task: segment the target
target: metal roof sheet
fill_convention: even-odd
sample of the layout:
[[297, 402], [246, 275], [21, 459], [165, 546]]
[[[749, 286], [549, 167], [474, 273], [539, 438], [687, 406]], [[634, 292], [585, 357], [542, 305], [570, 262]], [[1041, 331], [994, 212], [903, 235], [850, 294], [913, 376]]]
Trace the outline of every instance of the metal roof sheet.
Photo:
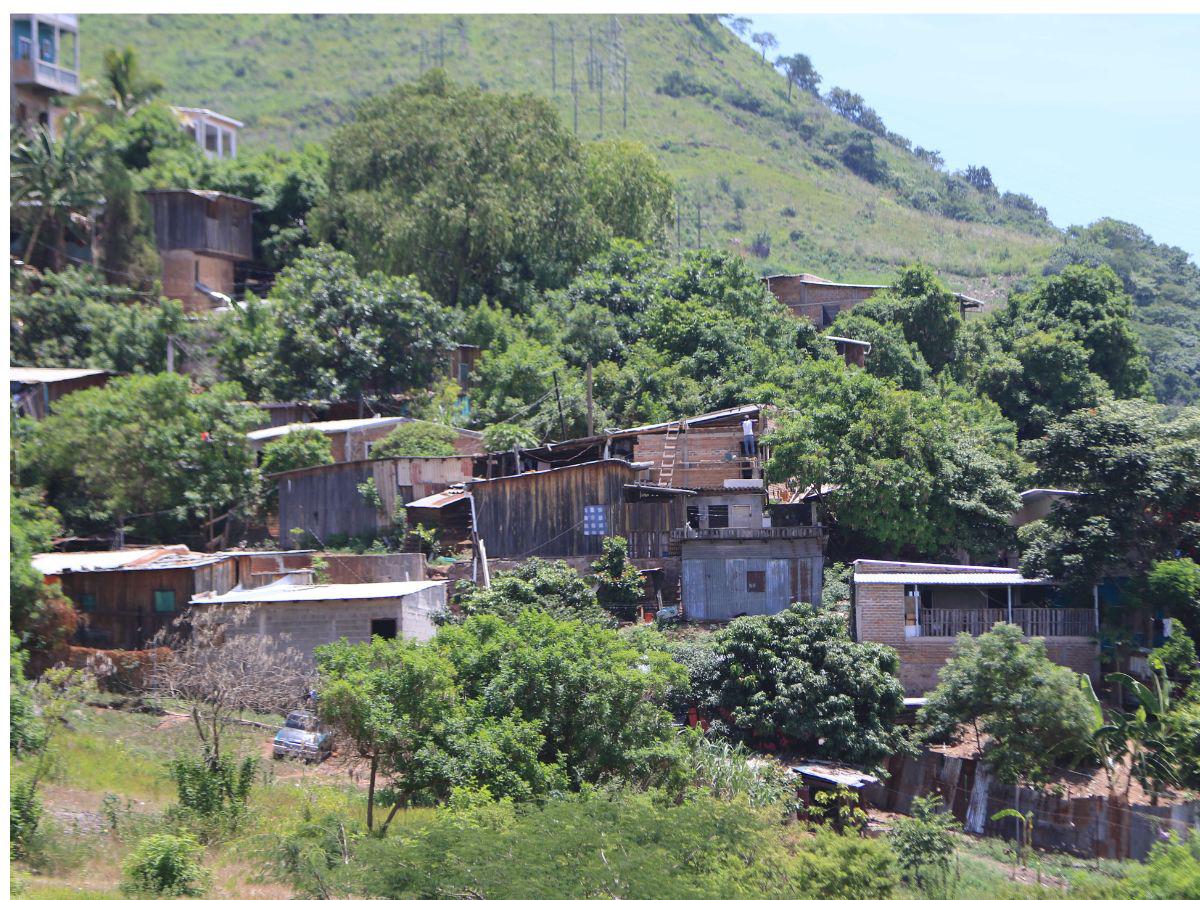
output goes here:
[[445, 581], [409, 581], [405, 582], [382, 582], [359, 584], [336, 584], [310, 585], [279, 583], [251, 589], [235, 589], [224, 594], [213, 596], [198, 596], [190, 601], [194, 605], [209, 605], [239, 603], [305, 602], [320, 601], [391, 599], [404, 597], [437, 585], [445, 585]]
[[438, 509], [468, 499], [468, 495], [461, 489], [451, 489], [438, 493], [432, 494], [405, 504], [406, 508], [415, 508], [420, 509], [427, 508]]
[[105, 551], [56, 552], [35, 554], [32, 560], [33, 567], [44, 575], [56, 575], [71, 571], [108, 571], [145, 565], [163, 557], [187, 554], [191, 552], [186, 545], [157, 545]]
[[805, 762], [793, 767], [791, 771], [814, 779], [858, 789], [878, 783], [878, 778], [853, 768], [826, 763], [812, 762]]
[[51, 383], [104, 374], [110, 374], [108, 370], [98, 369], [41, 367], [9, 367], [10, 382], [37, 383]]
[[396, 425], [413, 420], [403, 417], [379, 417], [302, 423], [298, 422], [256, 430], [248, 433], [247, 438], [252, 441], [270, 440], [281, 437], [294, 431], [306, 429], [313, 429], [323, 433], [347, 432], [373, 426], [392, 424]]
[[1050, 579], [1028, 579], [1017, 573], [964, 573], [960, 572], [946, 573], [914, 572], [900, 573], [855, 573], [854, 579], [855, 584], [869, 584], [964, 585], [992, 586], [1045, 585], [1054, 584]]

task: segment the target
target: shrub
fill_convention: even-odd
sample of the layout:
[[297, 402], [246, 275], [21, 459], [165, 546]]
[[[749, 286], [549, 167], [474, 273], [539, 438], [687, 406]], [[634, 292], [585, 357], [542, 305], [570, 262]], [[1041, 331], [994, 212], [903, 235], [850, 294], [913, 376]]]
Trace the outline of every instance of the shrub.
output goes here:
[[770, 234], [764, 231], [755, 234], [750, 243], [750, 251], [756, 256], [760, 258], [765, 259], [770, 256], [772, 243]]
[[457, 434], [453, 428], [433, 422], [415, 421], [400, 424], [382, 439], [373, 444], [370, 454], [371, 459], [382, 459], [392, 457], [437, 457], [454, 455], [455, 449], [454, 442]]
[[10, 633], [10, 750], [18, 756], [39, 750], [46, 742], [46, 730], [37, 713], [29, 683], [24, 674], [24, 667], [28, 659], [28, 653], [20, 649], [19, 640], [16, 635]]
[[261, 470], [265, 474], [275, 473], [329, 464], [335, 461], [332, 452], [332, 441], [326, 434], [314, 428], [298, 428], [269, 443], [263, 448]]
[[202, 896], [210, 880], [209, 872], [200, 864], [202, 849], [194, 837], [184, 832], [179, 834], [158, 834], [143, 839], [126, 859], [123, 868], [122, 890], [131, 895]]
[[558, 618], [575, 618], [598, 623], [608, 623], [609, 617], [599, 604], [594, 591], [571, 567], [561, 560], [550, 561], [535, 557], [511, 570], [494, 574], [487, 589], [468, 584], [464, 590], [456, 590], [456, 600], [462, 610], [469, 615], [490, 613], [510, 621], [527, 608], [543, 609]]
[[602, 554], [592, 565], [597, 584], [597, 598], [606, 609], [617, 611], [632, 610], [644, 602], [643, 579], [637, 568], [629, 562], [626, 541], [623, 537], [605, 537], [602, 543]]
[[1121, 886], [1128, 891], [1127, 896], [1136, 900], [1168, 900], [1172, 898], [1192, 898], [1200, 896], [1200, 831], [1193, 830], [1187, 840], [1181, 841], [1177, 839], [1155, 846], [1144, 866], [1137, 869]]
[[33, 779], [13, 777], [10, 783], [10, 856], [15, 859], [25, 859], [40, 824], [43, 811], [40, 795]]
[[934, 796], [914, 798], [910, 817], [900, 820], [889, 833], [889, 841], [895, 853], [900, 867], [906, 878], [918, 888], [929, 891], [945, 889], [957, 841], [954, 834], [958, 824], [951, 813], [939, 811], [940, 799]]
[[176, 784], [180, 809], [207, 824], [236, 828], [245, 817], [250, 792], [258, 765], [257, 759], [245, 757], [239, 762], [230, 754], [223, 754], [215, 760], [181, 756], [168, 762], [168, 768]]

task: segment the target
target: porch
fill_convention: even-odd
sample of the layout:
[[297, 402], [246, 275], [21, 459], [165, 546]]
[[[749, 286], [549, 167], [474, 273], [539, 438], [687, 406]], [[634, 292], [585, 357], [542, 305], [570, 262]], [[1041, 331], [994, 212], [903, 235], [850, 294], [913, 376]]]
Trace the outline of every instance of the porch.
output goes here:
[[915, 613], [920, 637], [954, 637], [963, 632], [976, 636], [988, 632], [998, 622], [1008, 622], [1019, 626], [1027, 636], [1052, 638], [1061, 637], [1088, 637], [1097, 634], [1095, 609], [1076, 607], [1050, 608], [1017, 608], [1010, 610], [981, 608], [969, 609], [939, 608], [919, 609]]

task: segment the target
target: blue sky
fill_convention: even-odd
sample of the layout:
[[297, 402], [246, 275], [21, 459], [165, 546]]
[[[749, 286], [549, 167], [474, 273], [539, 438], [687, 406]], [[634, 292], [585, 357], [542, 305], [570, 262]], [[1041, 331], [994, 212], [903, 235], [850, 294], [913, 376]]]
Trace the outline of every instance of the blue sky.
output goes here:
[[949, 169], [986, 164], [1000, 189], [1026, 193], [1047, 208], [1055, 225], [1086, 224], [1106, 215], [1138, 224], [1158, 241], [1180, 246], [1200, 261], [1200, 16], [963, 16], [957, 15], [754, 15], [755, 30], [775, 33], [781, 46], [772, 54], [806, 52], [823, 78], [822, 89], [838, 86], [860, 93], [890, 129], [943, 154]]

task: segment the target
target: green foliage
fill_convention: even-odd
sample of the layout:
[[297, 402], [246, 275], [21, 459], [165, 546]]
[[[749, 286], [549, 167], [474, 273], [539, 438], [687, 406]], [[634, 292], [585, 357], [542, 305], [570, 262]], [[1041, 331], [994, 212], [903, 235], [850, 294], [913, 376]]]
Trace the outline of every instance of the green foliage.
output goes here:
[[752, 810], [742, 802], [698, 797], [678, 807], [661, 803], [652, 795], [624, 794], [550, 800], [540, 808], [518, 811], [499, 804], [486, 804], [466, 812], [446, 810], [431, 824], [398, 840], [359, 845], [359, 870], [363, 893], [382, 896], [420, 896], [437, 893], [494, 897], [587, 896], [607, 893], [630, 897], [668, 896], [713, 898], [745, 895], [796, 898], [881, 898], [891, 896], [897, 885], [891, 855], [884, 843], [819, 831], [810, 837], [780, 828], [771, 812]]
[[[1145, 571], [1154, 561], [1171, 558], [1200, 534], [1200, 517], [1193, 500], [1200, 492], [1200, 413], [1192, 409], [1171, 417], [1167, 409], [1139, 401], [1108, 401], [1095, 408], [1079, 410], [1050, 425], [1044, 437], [1027, 445], [1028, 454], [1038, 467], [1041, 483], [1078, 489], [1083, 494], [1055, 507], [1045, 519], [1021, 528], [1022, 572], [1039, 573], [1087, 587], [1108, 572]], [[1200, 623], [1190, 622], [1186, 606], [1171, 610], [1191, 628]], [[1187, 564], [1171, 564], [1164, 571], [1187, 570]]]
[[124, 862], [121, 890], [130, 895], [171, 896], [200, 896], [205, 893], [212, 876], [201, 864], [202, 850], [196, 839], [186, 832], [153, 835], [140, 841]]
[[222, 383], [203, 393], [193, 393], [186, 378], [171, 373], [113, 379], [106, 387], [77, 391], [57, 401], [54, 414], [38, 424], [29, 442], [31, 470], [54, 506], [68, 511], [67, 525], [88, 531], [131, 521], [134, 532], [147, 538], [171, 536], [178, 527], [208, 515], [210, 508], [241, 510], [253, 502], [256, 490], [253, 463], [244, 435], [258, 423], [260, 413], [242, 403], [243, 396], [236, 385]]
[[536, 436], [525, 427], [517, 424], [499, 423], [487, 426], [484, 430], [482, 439], [484, 448], [489, 453], [512, 451], [519, 448], [536, 446], [537, 442]]
[[457, 435], [453, 428], [433, 422], [416, 421], [399, 424], [383, 438], [373, 444], [370, 455], [371, 459], [383, 459], [393, 457], [439, 457], [450, 456], [455, 453], [454, 441]]
[[14, 859], [23, 859], [29, 851], [40, 826], [44, 810], [41, 797], [34, 778], [13, 776], [10, 781], [10, 828], [9, 833], [10, 857]]
[[269, 474], [330, 464], [335, 461], [332, 452], [332, 441], [326, 434], [314, 428], [298, 428], [268, 443], [262, 450], [261, 472]]
[[888, 838], [905, 878], [917, 888], [929, 892], [945, 893], [947, 889], [957, 841], [955, 833], [958, 829], [958, 822], [951, 813], [942, 810], [942, 803], [940, 797], [931, 796], [914, 798], [909, 816], [896, 822], [889, 833]]
[[1200, 659], [1197, 655], [1196, 645], [1179, 620], [1171, 619], [1171, 634], [1161, 646], [1154, 649], [1149, 656], [1149, 664], [1153, 670], [1163, 672], [1169, 680], [1181, 690], [1186, 691], [1190, 685], [1200, 680]]
[[317, 229], [323, 238], [353, 253], [363, 270], [378, 270], [396, 275], [415, 274], [422, 286], [444, 302], [468, 304], [488, 295], [516, 308], [525, 304], [526, 291], [561, 286], [608, 234], [584, 196], [585, 169], [579, 147], [550, 105], [529, 95], [486, 93], [475, 87], [457, 86], [442, 71], [432, 71], [419, 80], [361, 104], [352, 123], [337, 131], [330, 144], [329, 192], [316, 210]]
[[488, 588], [462, 583], [456, 588], [455, 601], [467, 615], [488, 614], [510, 621], [527, 609], [541, 610], [559, 618], [569, 618], [601, 624], [610, 620], [597, 600], [596, 591], [564, 561], [533, 557], [510, 570], [495, 573]]
[[892, 383], [836, 361], [803, 364], [788, 405], [793, 411], [780, 416], [777, 428], [767, 439], [772, 449], [767, 475], [774, 481], [787, 481], [799, 487], [812, 484], [837, 484], [840, 488], [827, 499], [827, 510], [839, 526], [876, 542], [892, 552], [936, 553], [962, 548], [989, 554], [1008, 541], [1008, 519], [1019, 503], [1014, 485], [1020, 471], [1012, 428], [988, 403], [959, 396], [936, 396], [899, 389]]
[[650, 150], [642, 143], [626, 140], [592, 142], [584, 146], [585, 173], [584, 192], [586, 199], [601, 221], [610, 229], [613, 236], [648, 243], [657, 243], [664, 240], [674, 206], [674, 185]]
[[603, 541], [601, 554], [592, 565], [596, 580], [596, 596], [601, 605], [608, 609], [628, 610], [642, 604], [644, 597], [643, 579], [637, 568], [629, 562], [627, 540], [622, 537], [605, 537]]
[[236, 829], [245, 818], [258, 764], [256, 759], [248, 756], [239, 760], [229, 753], [213, 759], [190, 756], [178, 756], [168, 762], [167, 767], [175, 783], [180, 811], [186, 816], [198, 818], [201, 824]]
[[1181, 619], [1194, 635], [1200, 635], [1200, 564], [1187, 557], [1156, 560], [1150, 566], [1138, 587], [1141, 601], [1149, 607], [1162, 610]]
[[1004, 783], [1038, 785], [1048, 778], [1050, 765], [1085, 748], [1092, 732], [1093, 719], [1088, 697], [1083, 693], [1073, 672], [1048, 660], [1043, 639], [1026, 640], [1020, 627], [1000, 622], [982, 636], [959, 635], [951, 658], [938, 672], [938, 682], [918, 716], [930, 736], [950, 736], [962, 725], [975, 740], [984, 761]]
[[251, 397], [325, 400], [383, 396], [431, 383], [442, 359], [441, 353], [450, 347], [449, 333], [455, 317], [418, 289], [413, 279], [391, 277], [375, 272], [359, 276], [352, 257], [324, 245], [303, 250], [292, 264], [277, 277], [265, 304], [252, 304], [245, 310], [230, 311], [222, 324], [225, 345], [217, 351], [225, 375], [240, 382]]
[[783, 744], [798, 751], [853, 763], [875, 764], [905, 744], [894, 721], [902, 709], [903, 689], [896, 675], [899, 663], [894, 651], [881, 645], [855, 642], [848, 633], [845, 619], [837, 613], [798, 605], [774, 616], [740, 617], [719, 633], [714, 645], [719, 661], [713, 675], [717, 707], [728, 712], [730, 724], [737, 737], [760, 744]]
[[[32, 555], [52, 550], [52, 539], [61, 532], [61, 519], [56, 509], [46, 503], [40, 492], [28, 489], [13, 489], [10, 495], [10, 627], [20, 636], [35, 626], [44, 611], [44, 602], [50, 593], [42, 574], [32, 567]], [[19, 474], [19, 466], [13, 464], [14, 474]]]
[[1122, 884], [1122, 889], [1128, 889], [1128, 896], [1140, 900], [1167, 900], [1171, 898], [1193, 897], [1200, 895], [1200, 832], [1193, 829], [1185, 840], [1174, 839], [1169, 842], [1160, 842], [1154, 846], [1144, 867], [1137, 869]]
[[[145, 294], [160, 292], [161, 264], [155, 241], [153, 219], [147, 199], [139, 194], [133, 178], [115, 156], [105, 156], [99, 179], [104, 195], [104, 205], [96, 227], [97, 265], [102, 268], [110, 283], [127, 286]], [[167, 112], [176, 133], [180, 133], [174, 114]]]
[[20, 649], [20, 642], [16, 634], [10, 634], [10, 677], [9, 681], [10, 701], [9, 731], [10, 735], [10, 751], [18, 757], [41, 749], [45, 746], [47, 738], [46, 730], [36, 710], [31, 687], [25, 675], [24, 668], [28, 660], [28, 653]]
[[70, 267], [61, 273], [43, 272], [34, 277], [15, 275], [12, 284], [10, 331], [12, 361], [25, 365], [102, 368], [124, 373], [160, 372], [165, 370], [168, 335], [186, 338], [192, 329], [177, 301], [162, 299], [153, 303], [143, 303], [131, 288], [106, 285], [95, 269]]

